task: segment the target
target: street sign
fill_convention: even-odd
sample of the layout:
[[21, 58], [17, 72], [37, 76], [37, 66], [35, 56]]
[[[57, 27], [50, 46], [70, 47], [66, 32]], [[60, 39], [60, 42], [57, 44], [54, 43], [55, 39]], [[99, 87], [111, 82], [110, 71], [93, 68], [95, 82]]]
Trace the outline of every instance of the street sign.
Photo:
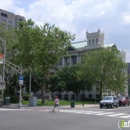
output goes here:
[[22, 85], [23, 85], [23, 76], [21, 74], [19, 77], [19, 84]]
[[3, 64], [4, 55], [2, 54], [0, 54], [0, 64]]

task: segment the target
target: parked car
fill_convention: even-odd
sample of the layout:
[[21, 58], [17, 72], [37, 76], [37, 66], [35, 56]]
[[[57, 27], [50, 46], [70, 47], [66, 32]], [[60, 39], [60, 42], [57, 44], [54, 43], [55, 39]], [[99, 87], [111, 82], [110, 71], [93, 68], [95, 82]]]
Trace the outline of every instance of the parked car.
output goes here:
[[100, 108], [104, 107], [108, 107], [106, 108], [110, 107], [113, 108], [114, 106], [118, 107], [119, 105], [119, 101], [117, 97], [115, 96], [107, 96], [103, 98], [104, 99], [100, 101]]
[[128, 105], [129, 107], [130, 101], [129, 97], [125, 96], [120, 96], [122, 97], [118, 97], [119, 101], [119, 106], [123, 105], [124, 106]]

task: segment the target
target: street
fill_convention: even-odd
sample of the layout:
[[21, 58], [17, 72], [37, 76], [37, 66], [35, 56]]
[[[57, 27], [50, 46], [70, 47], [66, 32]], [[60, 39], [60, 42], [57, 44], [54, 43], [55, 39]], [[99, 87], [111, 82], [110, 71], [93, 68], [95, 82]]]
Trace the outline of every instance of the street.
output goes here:
[[[14, 109], [0, 108], [0, 130], [119, 130], [118, 126], [118, 122], [123, 119], [126, 121], [130, 120], [130, 107], [122, 107], [111, 109], [105, 109], [107, 108], [100, 109], [99, 107], [85, 108], [77, 108], [79, 109], [73, 108], [75, 109], [67, 108], [62, 108], [59, 113], [58, 111], [52, 112], [50, 107], [34, 107], [34, 108]], [[125, 128], [122, 130], [129, 129], [130, 129], [130, 127], [129, 128]]]

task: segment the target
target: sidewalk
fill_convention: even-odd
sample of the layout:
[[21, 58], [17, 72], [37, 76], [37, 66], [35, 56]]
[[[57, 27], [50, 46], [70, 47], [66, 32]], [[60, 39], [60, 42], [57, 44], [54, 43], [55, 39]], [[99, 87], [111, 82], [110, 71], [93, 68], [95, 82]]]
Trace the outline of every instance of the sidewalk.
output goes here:
[[[10, 106], [0, 106], [0, 108], [13, 109], [22, 109], [35, 108], [43, 108], [50, 109], [51, 107], [51, 110], [53, 106], [34, 106], [24, 105], [23, 104], [21, 108], [18, 107], [18, 104], [10, 104]], [[96, 104], [84, 104], [84, 106], [82, 105], [75, 105], [75, 107], [73, 108], [72, 109], [78, 109], [85, 108], [90, 108], [97, 107], [100, 105]], [[60, 109], [71, 109], [71, 108], [72, 107], [68, 105], [66, 106], [60, 106]]]

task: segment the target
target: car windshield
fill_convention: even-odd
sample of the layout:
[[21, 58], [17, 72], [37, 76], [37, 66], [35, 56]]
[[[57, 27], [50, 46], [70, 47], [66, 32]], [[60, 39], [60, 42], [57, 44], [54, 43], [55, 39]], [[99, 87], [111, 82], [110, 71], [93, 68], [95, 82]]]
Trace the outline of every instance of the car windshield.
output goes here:
[[124, 100], [126, 98], [124, 97], [119, 97], [118, 99], [120, 100]]
[[112, 97], [104, 97], [103, 101], [104, 100], [112, 100]]

